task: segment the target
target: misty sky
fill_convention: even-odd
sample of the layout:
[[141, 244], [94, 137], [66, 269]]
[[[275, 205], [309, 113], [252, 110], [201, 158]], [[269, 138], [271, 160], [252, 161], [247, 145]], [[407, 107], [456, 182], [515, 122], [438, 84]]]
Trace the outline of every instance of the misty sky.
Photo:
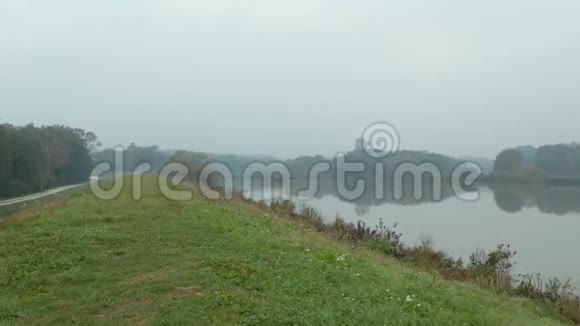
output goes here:
[[11, 123], [64, 124], [94, 131], [106, 146], [135, 142], [140, 145], [157, 144], [164, 148], [184, 148], [202, 151], [276, 155], [284, 158], [304, 154], [331, 154], [351, 148], [365, 126], [374, 121], [387, 120], [399, 129], [403, 148], [428, 150], [454, 155], [481, 155], [494, 157], [500, 149], [517, 145], [580, 141], [580, 0], [451, 1], [379, 0], [358, 1], [326, 0], [257, 1], [189, 0], [130, 1], [108, 0], [92, 1], [70, 0], [0, 0], [0, 120]]

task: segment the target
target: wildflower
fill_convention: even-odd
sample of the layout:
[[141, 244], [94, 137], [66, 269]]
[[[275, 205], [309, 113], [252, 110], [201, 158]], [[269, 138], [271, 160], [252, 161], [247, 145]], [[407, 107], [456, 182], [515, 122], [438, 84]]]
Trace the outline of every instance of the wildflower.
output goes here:
[[412, 302], [413, 300], [413, 298], [409, 295], [407, 295], [406, 300], [408, 302]]

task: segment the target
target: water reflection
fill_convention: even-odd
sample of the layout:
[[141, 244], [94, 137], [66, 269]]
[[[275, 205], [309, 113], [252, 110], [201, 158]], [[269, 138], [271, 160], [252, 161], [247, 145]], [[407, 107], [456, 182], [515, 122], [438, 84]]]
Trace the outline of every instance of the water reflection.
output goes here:
[[[387, 185], [384, 198], [377, 200], [372, 186], [368, 188], [358, 200], [347, 200], [341, 197], [332, 183], [323, 183], [315, 197], [303, 202], [316, 209], [331, 222], [336, 215], [353, 224], [362, 219], [369, 226], [377, 225], [381, 221], [389, 225], [398, 223], [398, 229], [403, 235], [403, 241], [408, 244], [420, 243], [422, 236], [427, 233], [435, 242], [435, 246], [452, 256], [467, 259], [476, 248], [491, 249], [502, 243], [511, 245], [518, 250], [514, 272], [527, 274], [532, 273], [540, 273], [547, 277], [553, 276], [564, 280], [571, 279], [580, 289], [580, 251], [576, 250], [578, 242], [577, 230], [580, 230], [580, 219], [577, 215], [580, 211], [580, 187], [566, 186], [553, 186], [525, 184], [498, 184], [478, 187], [481, 193], [480, 199], [474, 202], [463, 201], [456, 197], [448, 183], [442, 186], [442, 198], [438, 201], [432, 199], [432, 183], [424, 183], [424, 197], [416, 199], [409, 184], [405, 184], [402, 201], [394, 199], [393, 192]], [[306, 188], [307, 182], [295, 181], [290, 193], [284, 196], [300, 201], [297, 197], [298, 192]], [[256, 194], [246, 194], [257, 200], [263, 195], [256, 184]], [[269, 192], [266, 197], [279, 197]], [[554, 218], [555, 214], [568, 216]]]
[[[566, 186], [514, 183], [497, 183], [490, 185], [479, 185], [476, 189], [480, 191], [492, 191], [496, 207], [507, 213], [518, 213], [524, 208], [535, 208], [546, 214], [563, 215], [571, 213], [580, 213], [580, 186]], [[412, 180], [404, 179], [401, 199], [396, 196], [391, 182], [385, 182], [382, 196], [377, 196], [377, 189], [373, 183], [368, 182], [361, 196], [354, 200], [344, 198], [337, 190], [336, 183], [328, 180], [321, 180], [314, 199], [319, 199], [329, 196], [354, 205], [357, 216], [365, 216], [373, 206], [392, 205], [411, 206], [427, 204], [440, 203], [456, 197], [449, 182], [442, 182], [441, 187], [441, 198], [435, 199], [432, 180], [426, 178], [422, 184], [421, 195], [418, 199], [414, 193]], [[274, 183], [271, 187], [276, 190], [274, 196], [291, 198], [306, 202], [309, 198], [298, 198], [299, 193], [309, 187], [307, 180], [292, 180], [291, 194], [285, 194], [276, 191], [280, 190], [279, 184]], [[265, 198], [261, 188], [261, 180], [254, 180], [251, 197], [255, 199]], [[350, 180], [346, 182], [347, 188], [352, 189], [356, 186], [355, 180]], [[239, 181], [234, 189], [243, 190]], [[273, 196], [268, 191], [267, 197]]]
[[525, 207], [535, 207], [540, 211], [547, 214], [564, 215], [570, 213], [580, 213], [580, 187], [576, 186], [563, 186], [532, 184], [510, 183], [499, 183], [490, 188], [494, 191], [494, 197], [496, 205], [505, 212], [512, 213], [516, 213], [520, 211]]
[[[450, 182], [445, 182], [440, 185], [434, 185], [433, 180], [427, 177], [421, 184], [421, 190], [419, 196], [416, 196], [412, 178], [404, 178], [402, 185], [402, 192], [397, 195], [392, 182], [386, 181], [382, 186], [382, 193], [376, 184], [367, 181], [363, 191], [361, 195], [355, 199], [347, 199], [338, 192], [335, 180], [320, 180], [318, 187], [318, 191], [314, 194], [314, 199], [320, 199], [329, 196], [336, 197], [342, 201], [355, 205], [357, 215], [362, 216], [366, 214], [372, 206], [379, 206], [387, 204], [393, 204], [406, 206], [411, 205], [417, 205], [428, 203], [441, 202], [450, 198], [454, 195]], [[258, 179], [251, 180], [252, 192], [248, 195], [254, 199], [268, 199], [272, 197], [281, 197], [292, 198], [298, 201], [305, 202], [313, 198], [300, 198], [300, 193], [309, 188], [309, 181], [293, 179], [292, 181], [290, 194], [281, 193], [281, 184], [275, 181], [269, 186], [267, 191], [263, 191], [262, 186], [262, 181]], [[356, 188], [356, 179], [350, 179], [345, 182], [345, 186], [350, 190]], [[234, 189], [240, 190], [244, 189], [239, 179], [234, 185]], [[440, 198], [436, 196], [434, 186], [440, 187]]]

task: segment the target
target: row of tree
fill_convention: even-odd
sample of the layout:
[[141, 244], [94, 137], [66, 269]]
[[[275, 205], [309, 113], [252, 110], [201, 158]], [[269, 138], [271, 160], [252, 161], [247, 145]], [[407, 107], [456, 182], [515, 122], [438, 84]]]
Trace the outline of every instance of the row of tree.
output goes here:
[[559, 144], [542, 146], [538, 148], [527, 146], [509, 149], [502, 151], [496, 158], [494, 169], [497, 176], [505, 176], [524, 177], [528, 178], [537, 177], [580, 178], [580, 145], [573, 143], [571, 144]]
[[[398, 167], [404, 163], [411, 163], [418, 165], [425, 163], [431, 163], [436, 166], [443, 177], [448, 177], [452, 175], [454, 169], [460, 162], [454, 158], [440, 154], [422, 151], [406, 150], [401, 150], [383, 157], [376, 158], [369, 155], [363, 147], [363, 143], [361, 139], [357, 139], [354, 148], [344, 154], [344, 158], [345, 162], [354, 163], [352, 162], [363, 163], [365, 167], [363, 172], [351, 172], [349, 175], [354, 179], [361, 178], [365, 178], [371, 181], [375, 181], [375, 168], [377, 163], [382, 163], [384, 176], [393, 176]], [[327, 162], [330, 166], [330, 171], [321, 175], [334, 180], [336, 175], [337, 158], [335, 157], [326, 159], [319, 155], [314, 156], [303, 156], [285, 161], [294, 178], [307, 180], [309, 177], [309, 173], [313, 166], [320, 162]]]
[[8, 197], [46, 190], [52, 187], [86, 181], [92, 168], [92, 163], [89, 153], [98, 145], [96, 136], [91, 132], [59, 125], [38, 127], [31, 124], [19, 127], [8, 124], [0, 124], [0, 197]]
[[115, 149], [109, 148], [91, 154], [94, 163], [97, 164], [107, 162], [111, 164], [114, 170], [123, 172], [127, 174], [133, 173], [138, 166], [143, 163], [147, 163], [151, 164], [154, 172], [156, 172], [168, 159], [169, 155], [166, 153], [161, 151], [158, 146], [154, 145], [150, 146], [138, 146], [133, 143], [126, 148], [122, 150], [122, 167], [115, 166], [116, 161], [115, 156], [117, 154]]
[[[135, 173], [141, 164], [148, 163], [151, 167], [148, 173], [153, 174], [157, 174], [167, 163], [180, 163], [186, 166], [190, 172], [189, 180], [196, 181], [200, 172], [204, 165], [208, 160], [209, 156], [205, 153], [182, 150], [168, 150], [162, 151], [157, 145], [147, 146], [139, 146], [133, 143], [120, 152], [111, 148], [105, 149], [91, 154], [94, 164], [107, 163], [111, 164], [110, 172], [116, 171], [120, 171], [126, 174], [131, 174]], [[118, 154], [122, 155], [122, 168], [115, 165], [117, 161], [115, 158]]]

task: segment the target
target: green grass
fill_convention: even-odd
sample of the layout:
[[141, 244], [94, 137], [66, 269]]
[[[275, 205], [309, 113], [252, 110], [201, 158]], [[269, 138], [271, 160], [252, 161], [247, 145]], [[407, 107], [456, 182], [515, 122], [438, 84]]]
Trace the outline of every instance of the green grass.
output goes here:
[[565, 321], [549, 308], [525, 299], [493, 294], [470, 285], [446, 281], [409, 267], [378, 253], [347, 243], [339, 243], [290, 221], [252, 208], [249, 204], [208, 201], [198, 197], [192, 202], [171, 202], [150, 190], [141, 201], [134, 201], [126, 195], [114, 201], [101, 201], [86, 193], [74, 194], [64, 207], [38, 211], [24, 219], [6, 220], [0, 224], [0, 324], [59, 324], [70, 323], [93, 324], [160, 324], [329, 325], [555, 325]]

